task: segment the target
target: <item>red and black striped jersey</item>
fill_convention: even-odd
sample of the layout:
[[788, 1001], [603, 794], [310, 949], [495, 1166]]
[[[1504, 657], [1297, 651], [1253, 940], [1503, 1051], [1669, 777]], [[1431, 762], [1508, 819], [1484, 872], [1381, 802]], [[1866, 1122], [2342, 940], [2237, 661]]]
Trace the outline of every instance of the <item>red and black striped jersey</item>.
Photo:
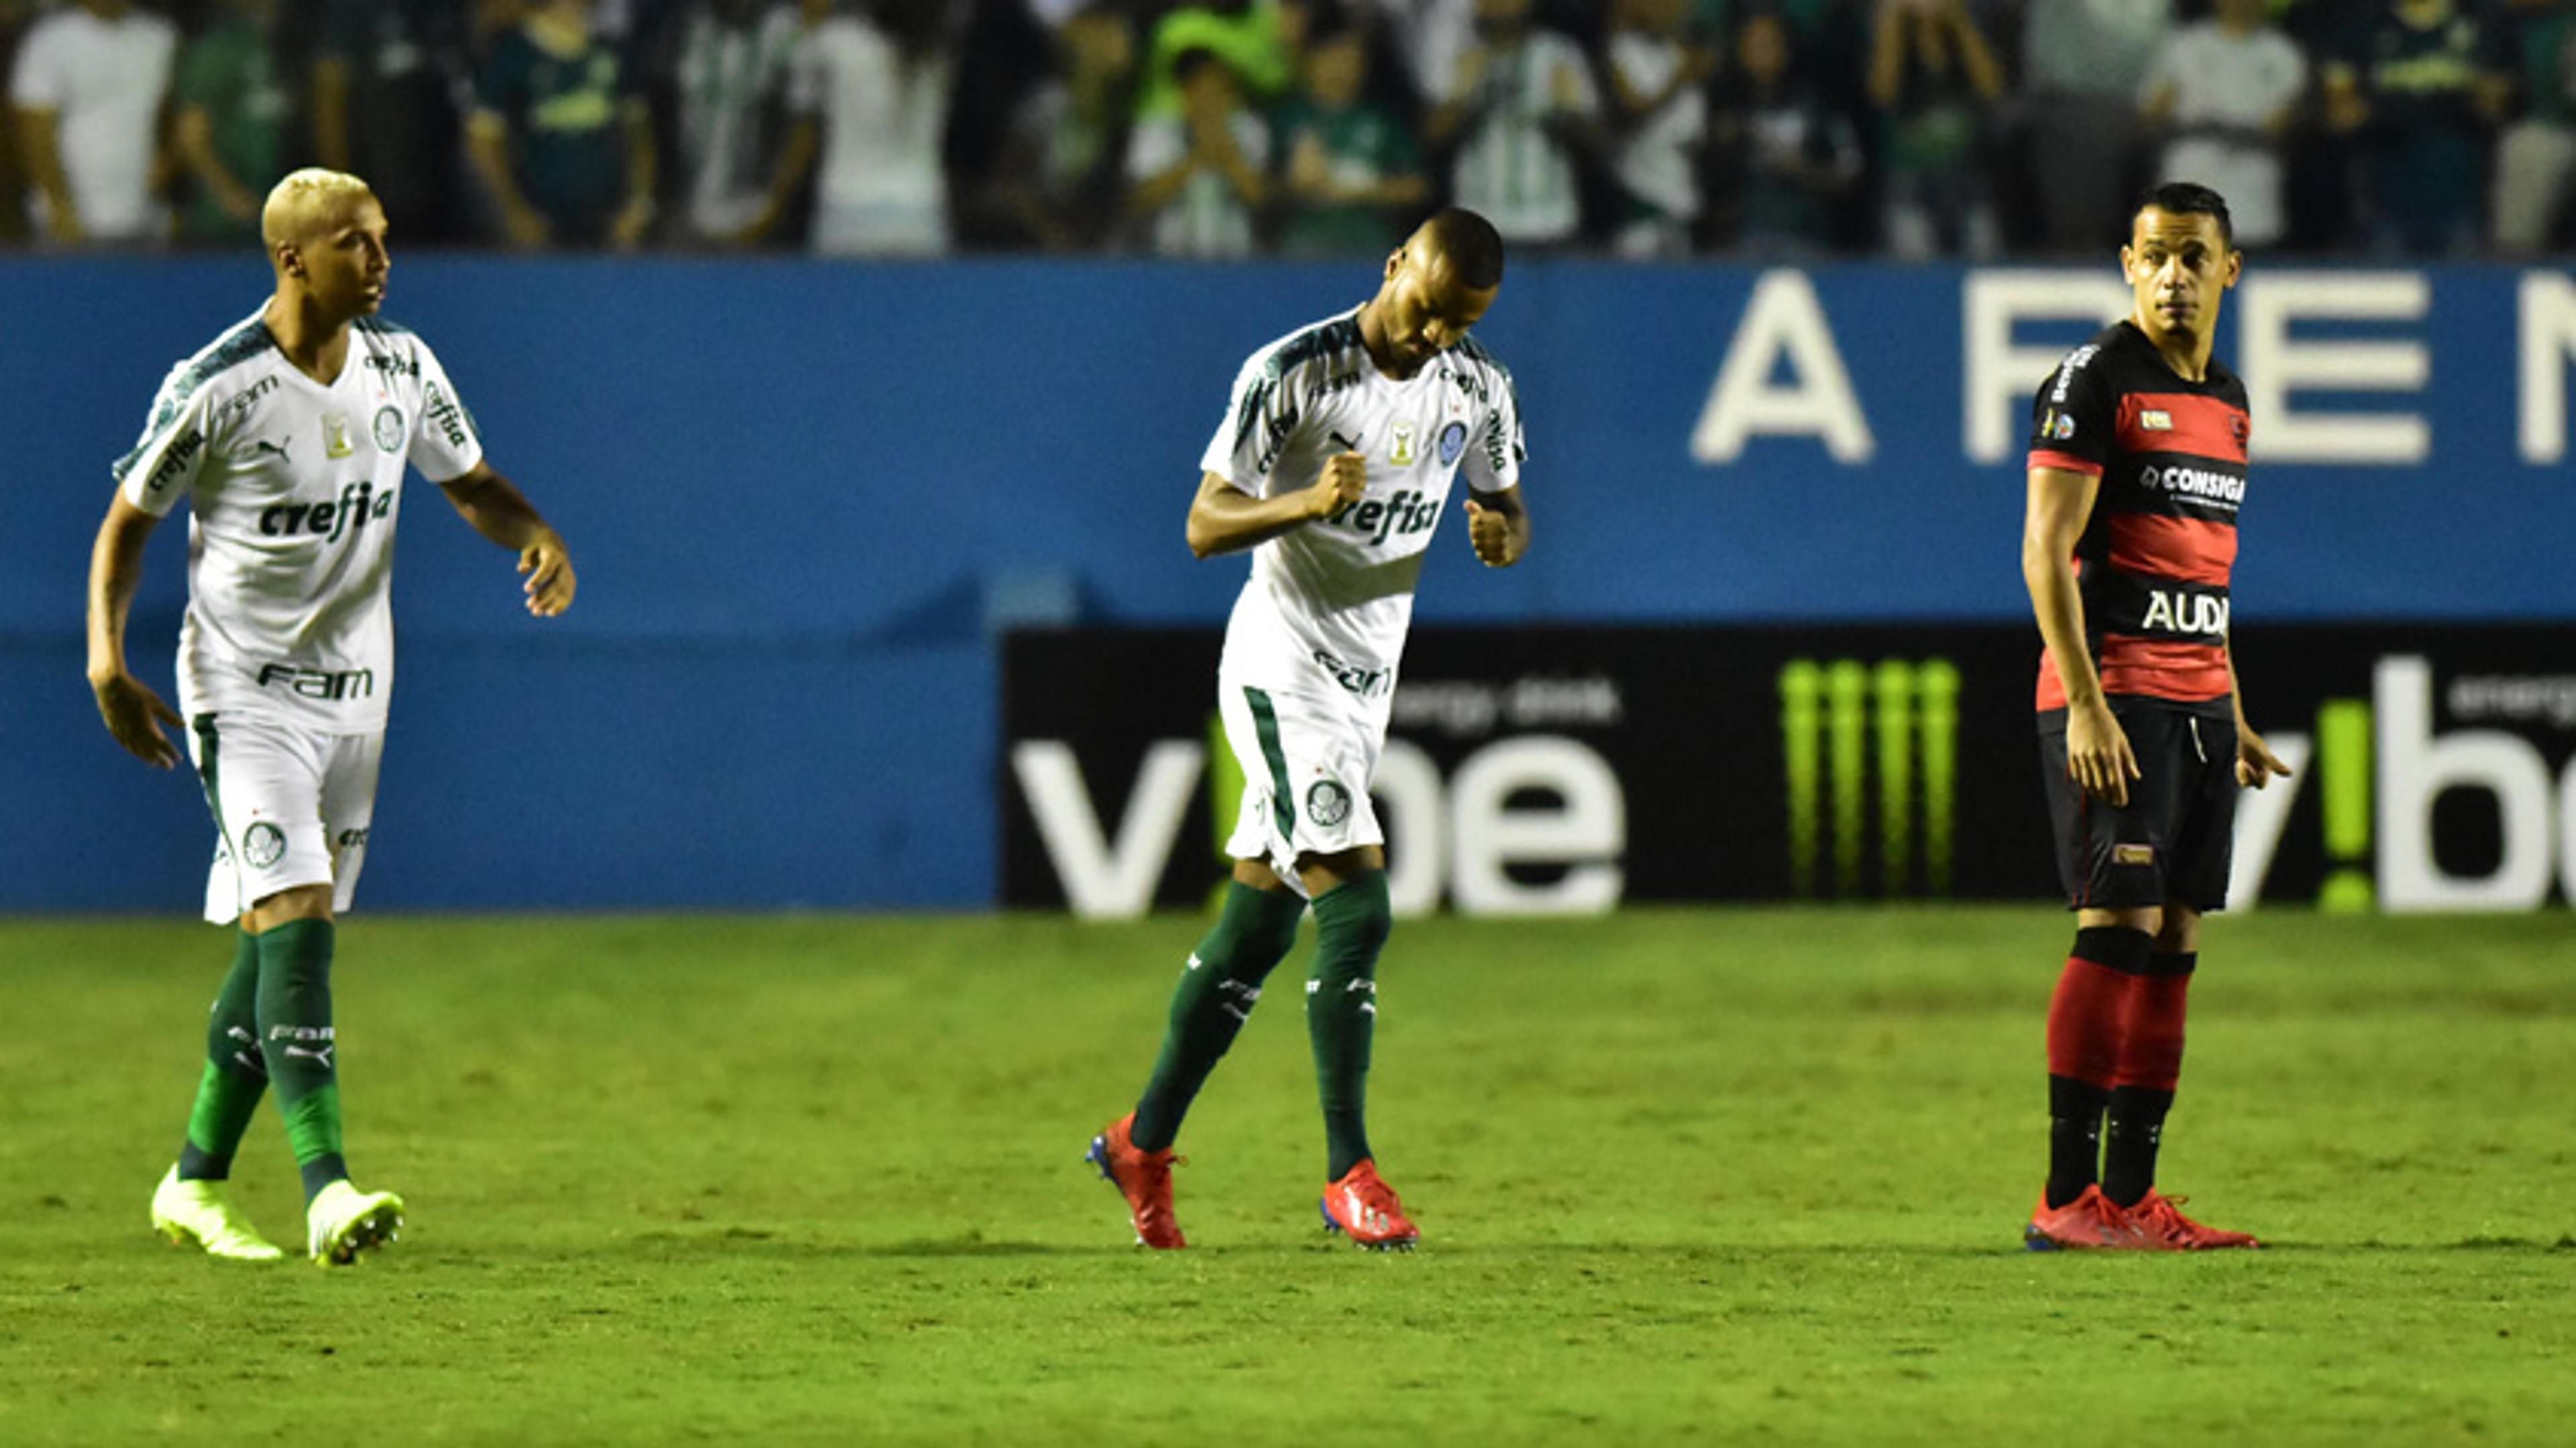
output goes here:
[[[2027, 464], [2099, 476], [2100, 486], [2074, 555], [2090, 648], [2106, 693], [2194, 703], [2223, 699], [2230, 693], [2225, 647], [2238, 514], [2246, 489], [2249, 419], [2243, 382], [2213, 359], [2204, 382], [2177, 377], [2140, 329], [2125, 319], [2070, 353], [2036, 395]], [[2042, 711], [2064, 707], [2066, 699], [2054, 662], [2043, 649], [2036, 701]]]

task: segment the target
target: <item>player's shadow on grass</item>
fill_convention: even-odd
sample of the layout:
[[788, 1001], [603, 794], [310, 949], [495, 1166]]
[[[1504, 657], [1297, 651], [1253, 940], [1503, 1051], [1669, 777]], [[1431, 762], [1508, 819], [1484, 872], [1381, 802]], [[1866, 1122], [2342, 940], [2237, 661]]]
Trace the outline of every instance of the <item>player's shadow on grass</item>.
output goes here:
[[974, 1233], [952, 1238], [920, 1238], [891, 1242], [857, 1242], [788, 1229], [757, 1228], [737, 1225], [700, 1231], [656, 1230], [636, 1233], [624, 1240], [630, 1248], [667, 1253], [673, 1256], [786, 1256], [828, 1258], [868, 1257], [920, 1259], [953, 1258], [1073, 1257], [1111, 1255], [1139, 1249], [1115, 1243], [1071, 1244], [988, 1239]]

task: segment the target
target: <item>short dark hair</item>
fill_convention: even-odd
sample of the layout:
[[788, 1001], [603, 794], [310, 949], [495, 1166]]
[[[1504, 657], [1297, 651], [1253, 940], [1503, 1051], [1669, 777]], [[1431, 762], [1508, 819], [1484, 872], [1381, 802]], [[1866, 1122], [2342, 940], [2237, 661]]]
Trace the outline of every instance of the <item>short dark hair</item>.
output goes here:
[[2209, 215], [2215, 217], [2225, 244], [2233, 248], [2232, 220], [2225, 199], [2212, 188], [2192, 182], [2174, 181], [2154, 186], [2142, 197], [2135, 211], [2153, 208], [2179, 215]]
[[1504, 247], [1499, 233], [1485, 217], [1471, 210], [1451, 206], [1436, 213], [1423, 224], [1422, 231], [1444, 257], [1457, 281], [1471, 290], [1482, 291], [1499, 286], [1504, 270]]

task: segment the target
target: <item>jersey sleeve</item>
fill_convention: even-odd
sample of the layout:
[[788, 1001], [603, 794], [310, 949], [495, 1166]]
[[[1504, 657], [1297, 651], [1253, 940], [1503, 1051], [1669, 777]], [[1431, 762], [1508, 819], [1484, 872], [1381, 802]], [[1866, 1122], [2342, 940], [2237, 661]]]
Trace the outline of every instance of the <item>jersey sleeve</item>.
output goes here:
[[1525, 435], [1518, 407], [1515, 383], [1508, 371], [1496, 366], [1492, 405], [1487, 411], [1464, 457], [1463, 470], [1472, 491], [1488, 494], [1505, 492], [1519, 485], [1521, 467], [1526, 455]]
[[2027, 466], [2057, 468], [2099, 477], [2111, 452], [2115, 428], [2115, 401], [2102, 373], [2096, 346], [2089, 344], [2070, 354], [2034, 396]]
[[63, 60], [63, 32], [60, 25], [40, 22], [30, 30], [16, 58], [11, 81], [11, 100], [18, 106], [32, 110], [59, 111], [63, 105], [68, 82]]
[[476, 423], [438, 361], [426, 344], [413, 337], [420, 368], [421, 394], [407, 452], [408, 461], [430, 482], [442, 484], [453, 481], [479, 465], [484, 454]]
[[1256, 497], [1264, 495], [1266, 485], [1304, 411], [1296, 375], [1282, 374], [1262, 355], [1248, 361], [1236, 379], [1227, 416], [1210, 441], [1201, 460], [1202, 471], [1222, 477], [1237, 488]]
[[195, 486], [211, 448], [212, 415], [211, 388], [188, 386], [185, 366], [174, 370], [155, 399], [146, 425], [134, 447], [111, 466], [122, 496], [135, 507], [156, 517], [164, 516]]

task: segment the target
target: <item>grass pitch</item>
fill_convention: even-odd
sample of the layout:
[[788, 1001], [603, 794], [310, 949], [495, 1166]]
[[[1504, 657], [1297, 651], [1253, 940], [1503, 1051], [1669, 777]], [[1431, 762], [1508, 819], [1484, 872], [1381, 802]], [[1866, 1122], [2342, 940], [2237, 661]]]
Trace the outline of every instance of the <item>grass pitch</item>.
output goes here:
[[[1589, 922], [1420, 921], [1401, 925], [1384, 967], [1372, 1123], [1380, 1158], [1426, 1235], [1413, 1256], [1363, 1255], [1320, 1234], [1321, 1149], [1293, 958], [1191, 1119], [1178, 1179], [1187, 1253], [1132, 1249], [1118, 1199], [1077, 1161], [1093, 1130], [1131, 1101], [1157, 1045], [1166, 992], [1198, 921], [1088, 927], [1047, 919], [354, 919], [342, 928], [338, 992], [351, 1156], [361, 1182], [404, 1190], [414, 1213], [400, 1245], [354, 1271], [240, 1267], [166, 1249], [147, 1233], [146, 1199], [177, 1147], [226, 938], [183, 922], [0, 922], [9, 1022], [0, 1050], [0, 1440], [1314, 1442], [1324, 1441], [2563, 1442], [2576, 1402], [2576, 917], [2389, 920], [2274, 913], [2211, 921], [2163, 1184], [2212, 1222], [2261, 1232], [2271, 1251], [2183, 1256], [2033, 1256], [2017, 1250], [2045, 1147], [2040, 1024], [2069, 923], [2032, 909], [1637, 912]], [[301, 1243], [299, 1199], [274, 1113], [263, 1113], [236, 1173], [243, 1201], [282, 1244]]]

